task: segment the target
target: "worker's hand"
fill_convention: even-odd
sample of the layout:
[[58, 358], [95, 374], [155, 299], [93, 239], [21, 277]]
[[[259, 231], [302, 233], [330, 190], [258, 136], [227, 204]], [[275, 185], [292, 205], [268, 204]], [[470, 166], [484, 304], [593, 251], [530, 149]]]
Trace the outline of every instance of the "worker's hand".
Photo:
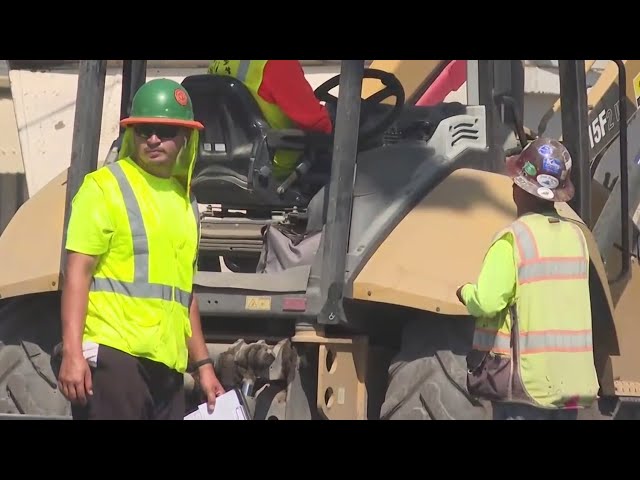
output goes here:
[[467, 284], [462, 284], [456, 291], [456, 295], [459, 301], [464, 305], [464, 301], [462, 297], [461, 292], [464, 287]]
[[71, 403], [79, 405], [87, 405], [87, 397], [93, 395], [92, 386], [92, 377], [90, 368], [85, 358], [80, 354], [78, 355], [63, 355], [58, 380], [58, 385], [62, 393]]
[[225, 393], [224, 389], [216, 376], [213, 366], [209, 364], [207, 364], [199, 368], [198, 374], [200, 387], [206, 397], [208, 406], [209, 413], [212, 413], [214, 409], [216, 401], [216, 397]]

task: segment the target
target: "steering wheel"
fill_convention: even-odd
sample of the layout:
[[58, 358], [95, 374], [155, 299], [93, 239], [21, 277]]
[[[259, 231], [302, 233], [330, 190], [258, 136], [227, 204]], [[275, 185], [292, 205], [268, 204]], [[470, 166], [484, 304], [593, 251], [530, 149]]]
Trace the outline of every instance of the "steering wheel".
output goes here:
[[[404, 88], [398, 79], [394, 74], [378, 69], [365, 68], [363, 78], [372, 78], [380, 80], [385, 88], [367, 98], [362, 100], [361, 107], [361, 126], [375, 109], [380, 106], [381, 102], [390, 97], [396, 97], [395, 105], [384, 114], [377, 122], [372, 125], [360, 128], [358, 138], [359, 142], [364, 142], [372, 138], [381, 134], [392, 125], [401, 113], [404, 106], [405, 98]], [[319, 101], [324, 101], [329, 108], [337, 109], [338, 98], [328, 92], [338, 86], [340, 81], [340, 73], [317, 87], [314, 92]]]

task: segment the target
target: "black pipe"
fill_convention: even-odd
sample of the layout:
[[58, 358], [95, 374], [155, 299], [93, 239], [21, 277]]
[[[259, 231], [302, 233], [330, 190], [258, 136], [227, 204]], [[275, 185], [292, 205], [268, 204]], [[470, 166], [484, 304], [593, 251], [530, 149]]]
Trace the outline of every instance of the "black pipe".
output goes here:
[[[122, 91], [121, 95], [120, 116], [120, 121], [128, 116], [130, 102], [131, 100], [131, 88], [132, 66], [133, 60], [123, 60], [122, 79]], [[122, 132], [125, 129], [121, 127], [120, 131]]]
[[61, 272], [64, 272], [64, 264], [66, 260], [66, 233], [71, 210], [70, 205], [86, 175], [97, 168], [105, 86], [107, 60], [83, 60], [79, 62], [78, 85], [76, 99], [71, 157], [67, 180], [65, 211], [61, 260]]
[[502, 172], [504, 168], [504, 140], [500, 126], [502, 122], [495, 101], [496, 69], [500, 70], [501, 63], [496, 68], [496, 62], [504, 62], [500, 60], [478, 60], [478, 105], [485, 105], [487, 140], [489, 147], [486, 162], [481, 168], [485, 169], [492, 172]]
[[626, 87], [627, 83], [625, 64], [620, 60], [613, 60], [618, 67], [619, 73], [618, 85], [619, 89], [619, 107], [621, 120], [619, 131], [620, 159], [620, 180], [621, 208], [621, 226], [622, 258], [622, 266], [621, 271], [615, 281], [622, 279], [630, 270], [631, 256], [630, 246], [631, 242], [630, 233], [629, 203], [628, 154], [628, 143], [627, 136], [628, 132]]
[[[132, 101], [133, 98], [138, 89], [145, 83], [146, 79], [147, 60], [124, 60], [122, 78], [122, 88], [120, 112], [120, 118], [121, 120], [125, 118], [130, 114]], [[120, 126], [120, 134], [124, 133], [124, 128]]]
[[338, 101], [337, 107], [331, 176], [328, 195], [327, 218], [323, 240], [322, 274], [321, 283], [322, 307], [318, 316], [318, 322], [322, 324], [334, 324], [346, 322], [342, 300], [344, 291], [346, 261], [350, 228], [355, 169], [358, 143], [362, 85], [364, 72], [364, 60], [343, 60], [341, 66]]
[[[130, 87], [131, 97], [131, 101], [138, 90], [146, 81], [147, 60], [132, 60], [131, 82]], [[129, 111], [131, 106], [129, 103]]]
[[[147, 60], [124, 60], [122, 74], [122, 87], [120, 113], [120, 120], [124, 119], [130, 114], [133, 97], [142, 84], [146, 82], [146, 76]], [[113, 141], [110, 150], [110, 155], [114, 155], [117, 159], [117, 152], [120, 148], [125, 128], [120, 125], [118, 138]]]
[[537, 134], [538, 136], [542, 136], [546, 130], [547, 127], [550, 120], [552, 119], [556, 112], [552, 109], [554, 108], [552, 106], [543, 116], [540, 120], [538, 127]]
[[591, 180], [588, 136], [588, 108], [586, 86], [586, 77], [584, 60], [559, 60], [559, 72], [561, 99], [561, 104], [565, 107], [561, 109], [563, 142], [570, 153], [574, 163], [571, 175], [571, 179], [576, 187], [575, 195], [570, 204], [588, 227], [592, 228], [591, 215]]
[[523, 149], [527, 146], [527, 139], [522, 118], [522, 115], [519, 109], [517, 102], [513, 97], [505, 95], [500, 95], [496, 97], [496, 103], [507, 107], [506, 112], [510, 112], [510, 116], [516, 136], [520, 144], [520, 148]]

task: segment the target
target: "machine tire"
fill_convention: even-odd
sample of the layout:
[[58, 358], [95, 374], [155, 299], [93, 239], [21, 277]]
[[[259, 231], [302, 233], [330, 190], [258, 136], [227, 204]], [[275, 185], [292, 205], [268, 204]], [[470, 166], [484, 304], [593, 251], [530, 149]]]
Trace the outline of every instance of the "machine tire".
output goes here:
[[400, 349], [391, 362], [389, 369], [389, 382], [380, 414], [380, 419], [399, 420], [460, 420], [465, 419], [488, 420], [492, 418], [491, 407], [486, 403], [477, 401], [468, 394], [466, 387], [466, 375], [467, 369], [466, 356], [471, 347], [473, 334], [473, 323], [465, 318], [421, 318], [409, 321], [403, 329]]
[[55, 346], [60, 342], [60, 313], [59, 293], [43, 294], [16, 299], [0, 305], [0, 413], [48, 416], [70, 416], [71, 412], [70, 404], [58, 389], [56, 369], [51, 356]]

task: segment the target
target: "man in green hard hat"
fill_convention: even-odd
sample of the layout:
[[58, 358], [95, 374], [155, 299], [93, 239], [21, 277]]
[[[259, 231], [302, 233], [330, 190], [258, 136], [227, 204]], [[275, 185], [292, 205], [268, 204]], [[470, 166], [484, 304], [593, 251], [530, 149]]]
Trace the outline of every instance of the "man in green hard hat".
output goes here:
[[192, 281], [196, 267], [199, 238], [199, 218], [197, 205], [190, 191], [190, 182], [202, 123], [194, 120], [191, 98], [180, 84], [168, 79], [155, 79], [144, 84], [135, 95], [130, 116], [120, 122], [126, 128], [118, 160], [87, 175], [73, 201], [66, 242], [67, 257], [62, 298], [62, 360], [58, 377], [60, 390], [71, 403], [73, 419], [183, 419], [185, 412], [183, 376], [190, 363], [211, 410], [224, 390], [217, 378], [203, 336], [197, 303], [192, 292]]

